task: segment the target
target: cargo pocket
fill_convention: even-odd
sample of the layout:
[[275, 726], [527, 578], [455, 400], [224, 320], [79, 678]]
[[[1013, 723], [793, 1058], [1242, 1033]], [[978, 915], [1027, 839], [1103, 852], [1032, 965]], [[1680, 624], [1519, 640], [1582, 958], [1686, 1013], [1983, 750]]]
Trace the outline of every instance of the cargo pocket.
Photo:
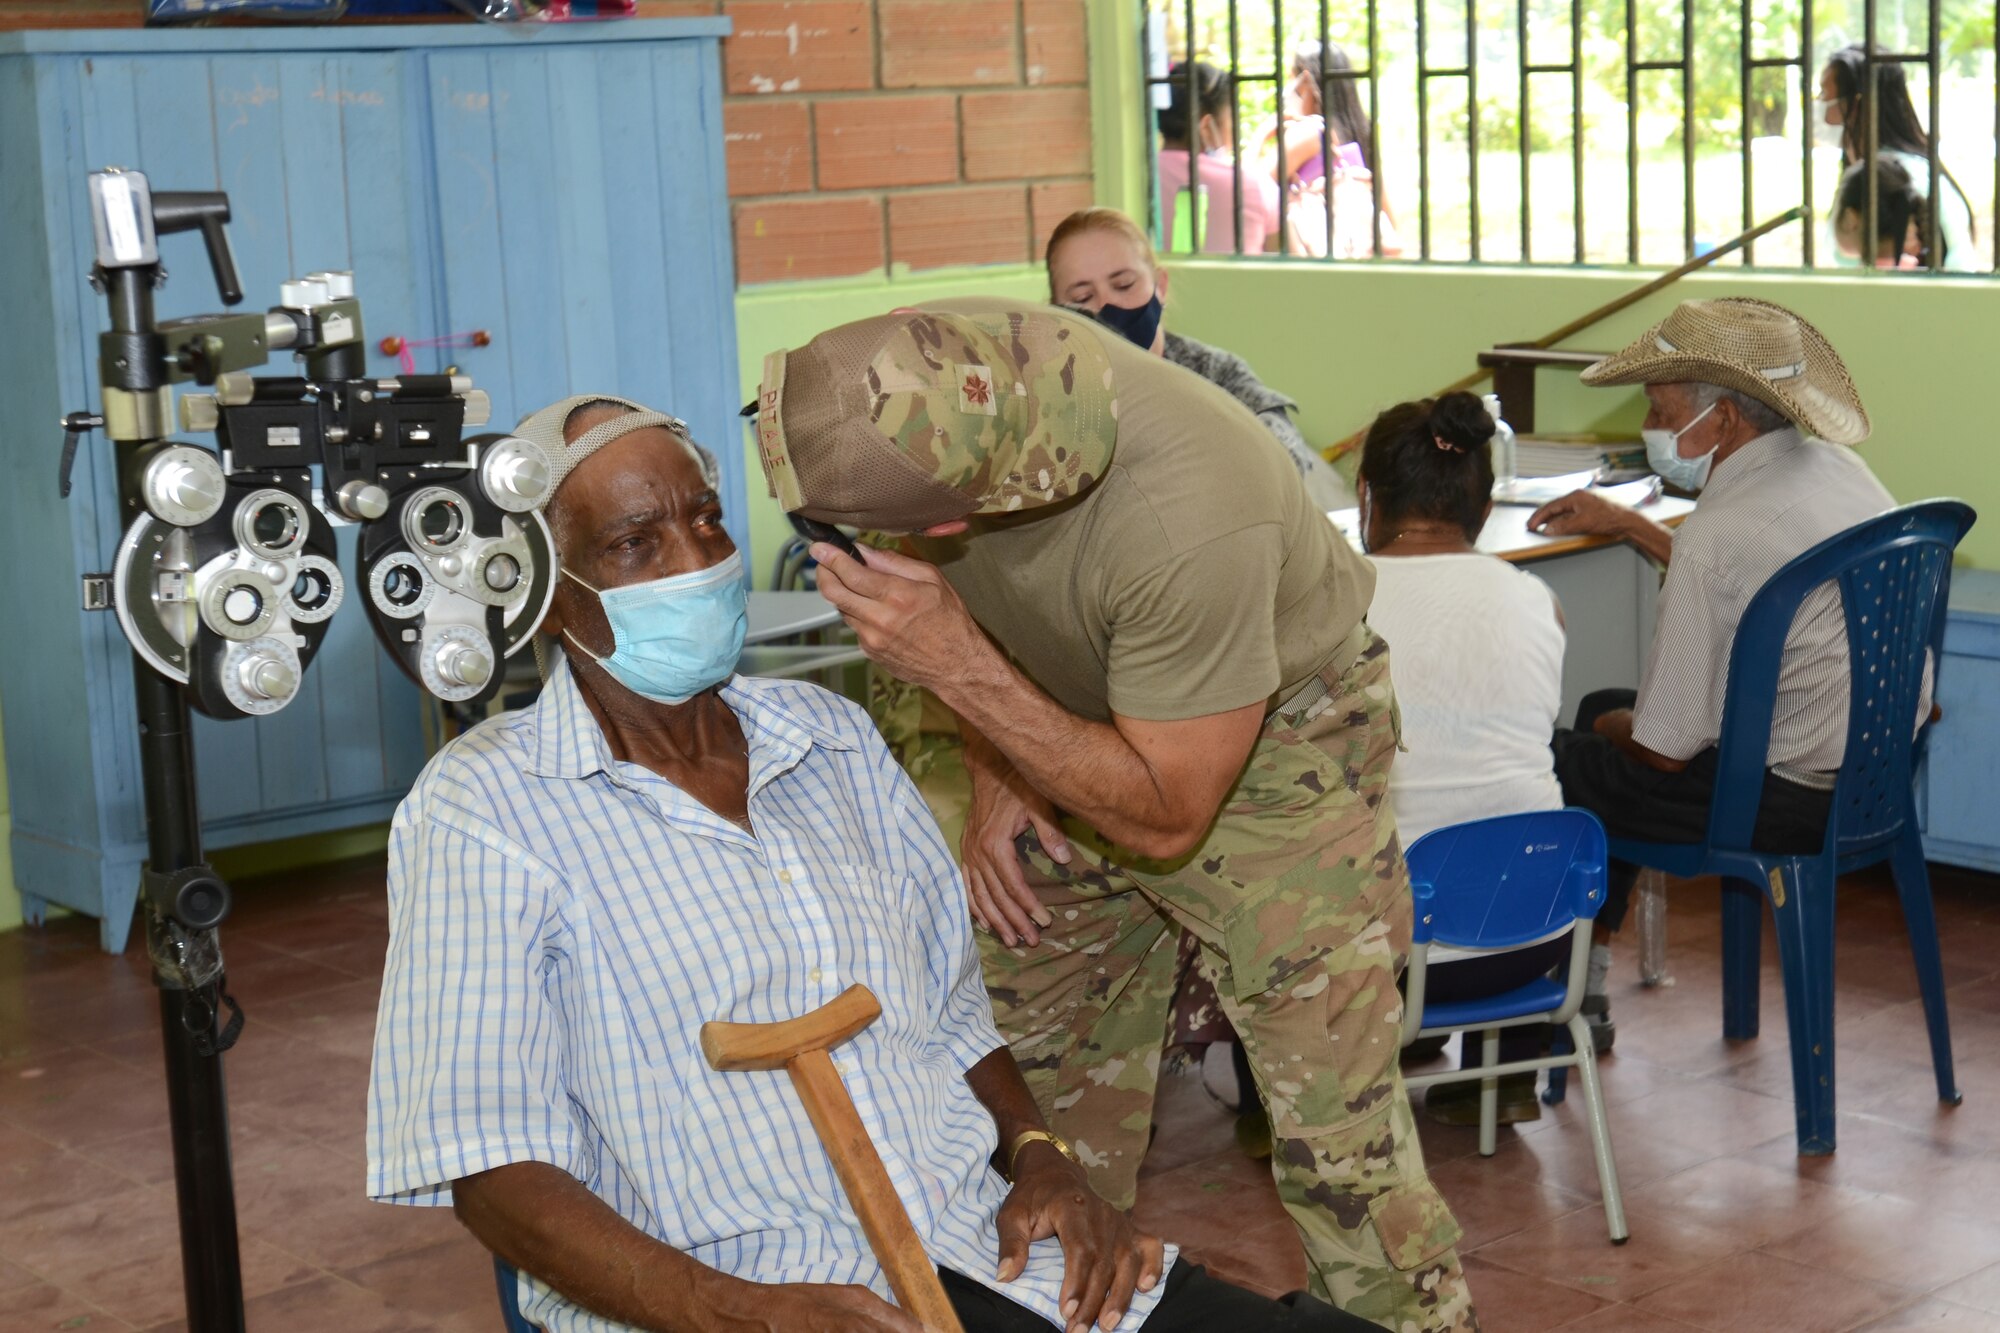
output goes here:
[[1369, 1201], [1368, 1209], [1390, 1265], [1407, 1273], [1433, 1260], [1457, 1244], [1464, 1234], [1444, 1200], [1426, 1176], [1382, 1192]]

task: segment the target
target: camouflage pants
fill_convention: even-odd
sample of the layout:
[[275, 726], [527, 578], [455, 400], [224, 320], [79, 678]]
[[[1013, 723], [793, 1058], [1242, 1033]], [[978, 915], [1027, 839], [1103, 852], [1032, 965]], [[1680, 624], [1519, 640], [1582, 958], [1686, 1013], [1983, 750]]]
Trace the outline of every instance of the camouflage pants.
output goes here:
[[1473, 1330], [1477, 1325], [1455, 1247], [1461, 1231], [1427, 1176], [1399, 1066], [1401, 1003], [1395, 983], [1409, 950], [1412, 899], [1385, 798], [1388, 767], [1398, 739], [1385, 644], [1364, 628], [1352, 644], [1359, 655], [1267, 724], [1204, 845], [1183, 862], [1153, 864], [1123, 855], [1071, 820], [1072, 862], [1058, 867], [1028, 834], [1020, 842], [1027, 879], [1056, 920], [1035, 948], [1009, 948], [982, 934], [983, 963], [998, 1022], [1051, 1125], [1075, 1146], [1100, 1194], [1129, 1208], [1147, 1143], [1182, 930], [1196, 936], [1228, 1017], [1242, 1039], [1274, 1131], [1273, 1171], [1282, 1201], [1299, 1227], [1316, 1296], [1396, 1330]]

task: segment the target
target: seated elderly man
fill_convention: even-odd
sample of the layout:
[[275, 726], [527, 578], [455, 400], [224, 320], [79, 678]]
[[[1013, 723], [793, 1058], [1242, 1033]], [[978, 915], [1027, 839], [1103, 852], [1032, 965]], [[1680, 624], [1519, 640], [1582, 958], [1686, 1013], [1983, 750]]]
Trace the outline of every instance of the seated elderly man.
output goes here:
[[[1643, 432], [1650, 463], [1667, 482], [1701, 497], [1676, 533], [1594, 492], [1580, 491], [1545, 505], [1529, 518], [1529, 527], [1551, 534], [1599, 534], [1627, 539], [1666, 568], [1654, 638], [1637, 690], [1600, 690], [1581, 702], [1575, 728], [1555, 736], [1556, 770], [1567, 803], [1596, 811], [1613, 837], [1698, 843], [1706, 833], [1731, 646], [1746, 604], [1774, 573], [1805, 550], [1892, 507], [1895, 502], [1851, 447], [1867, 439], [1871, 426], [1845, 366], [1821, 334], [1807, 322], [1773, 303], [1734, 298], [1688, 301], [1627, 348], [1582, 372], [1587, 385], [1642, 385], [1650, 405]], [[1755, 842], [1770, 852], [1809, 851], [1821, 845], [1846, 738], [1849, 672], [1846, 629], [1838, 588], [1828, 584], [1804, 601], [1784, 648]], [[1597, 919], [1585, 1010], [1600, 1050], [1614, 1037], [1605, 990], [1609, 937], [1623, 922], [1637, 867], [1614, 861], [1605, 905]]]
[[[769, 1022], [809, 1012], [860, 981], [881, 1000], [882, 1017], [836, 1052], [861, 1117], [967, 1329], [1341, 1329], [1366, 1326], [1313, 1301], [1275, 1303], [1206, 1277], [1094, 1195], [1063, 1144], [1048, 1133], [990, 1014], [957, 870], [923, 804], [857, 706], [810, 685], [732, 676], [746, 626], [741, 560], [723, 526], [712, 465], [677, 420], [622, 400], [574, 397], [530, 416], [519, 429], [554, 460], [549, 517], [563, 565], [547, 629], [566, 645], [534, 707], [478, 726], [434, 759], [396, 816], [390, 858], [391, 935], [375, 1044], [368, 1132], [370, 1195], [387, 1202], [452, 1206], [477, 1238], [520, 1270], [523, 1313], [547, 1330], [919, 1330], [919, 1324], [883, 1299], [889, 1288], [802, 1107], [783, 1072], [715, 1072], [698, 1048], [705, 1019]], [[997, 1150], [1012, 1187], [988, 1164]]]

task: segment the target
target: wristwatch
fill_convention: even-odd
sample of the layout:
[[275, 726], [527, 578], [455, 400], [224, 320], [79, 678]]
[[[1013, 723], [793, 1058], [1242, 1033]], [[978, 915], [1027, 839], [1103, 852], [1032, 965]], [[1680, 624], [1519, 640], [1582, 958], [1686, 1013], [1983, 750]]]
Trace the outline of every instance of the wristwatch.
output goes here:
[[1008, 1179], [1013, 1180], [1015, 1173], [1015, 1164], [1021, 1151], [1030, 1144], [1037, 1142], [1047, 1142], [1071, 1162], [1080, 1165], [1080, 1159], [1071, 1144], [1052, 1132], [1040, 1128], [1023, 1132], [1014, 1139], [1008, 1150], [1006, 1162]]

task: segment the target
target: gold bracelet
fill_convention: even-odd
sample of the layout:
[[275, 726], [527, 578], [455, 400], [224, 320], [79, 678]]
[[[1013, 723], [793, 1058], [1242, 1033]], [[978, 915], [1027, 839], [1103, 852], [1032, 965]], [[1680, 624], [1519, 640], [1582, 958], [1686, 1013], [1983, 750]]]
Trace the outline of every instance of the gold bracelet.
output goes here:
[[1047, 1142], [1073, 1163], [1081, 1164], [1078, 1156], [1070, 1144], [1054, 1133], [1043, 1129], [1032, 1129], [1019, 1134], [1010, 1146], [1007, 1157], [1007, 1176], [1010, 1181], [1015, 1177], [1015, 1166], [1020, 1152], [1028, 1145], [1037, 1142]]

